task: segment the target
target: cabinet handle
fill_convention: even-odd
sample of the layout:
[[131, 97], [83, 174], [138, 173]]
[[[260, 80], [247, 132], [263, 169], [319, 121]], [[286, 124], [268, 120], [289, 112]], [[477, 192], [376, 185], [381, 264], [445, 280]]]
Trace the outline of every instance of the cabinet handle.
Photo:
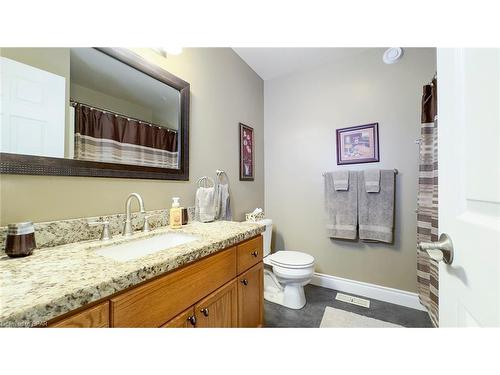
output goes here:
[[207, 317], [209, 316], [209, 310], [208, 308], [204, 308], [200, 310], [201, 314], [202, 312], [204, 316]]
[[253, 251], [251, 254], [252, 256], [257, 257], [258, 255], [258, 251]]
[[190, 315], [187, 319], [191, 324], [191, 325], [195, 326], [196, 324], [196, 318], [193, 314], [191, 317]]
[[246, 279], [244, 279], [240, 281], [242, 284], [246, 286], [247, 284], [248, 286], [248, 280]]

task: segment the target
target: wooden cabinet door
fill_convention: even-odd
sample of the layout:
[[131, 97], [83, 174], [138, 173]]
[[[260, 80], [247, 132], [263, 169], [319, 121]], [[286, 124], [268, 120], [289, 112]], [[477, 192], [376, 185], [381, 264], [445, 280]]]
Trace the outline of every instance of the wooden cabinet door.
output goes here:
[[196, 325], [196, 318], [194, 312], [194, 307], [191, 307], [178, 315], [169, 321], [165, 324], [160, 327], [162, 328], [194, 328]]
[[109, 303], [107, 300], [106, 302], [99, 304], [75, 314], [68, 317], [57, 322], [49, 325], [49, 327], [58, 328], [104, 328], [109, 327], [109, 313], [110, 315]]
[[263, 263], [261, 262], [239, 276], [238, 277], [238, 327], [261, 327], [263, 323]]
[[237, 327], [237, 307], [237, 281], [234, 279], [205, 298], [195, 305], [196, 327], [207, 328], [220, 328]]

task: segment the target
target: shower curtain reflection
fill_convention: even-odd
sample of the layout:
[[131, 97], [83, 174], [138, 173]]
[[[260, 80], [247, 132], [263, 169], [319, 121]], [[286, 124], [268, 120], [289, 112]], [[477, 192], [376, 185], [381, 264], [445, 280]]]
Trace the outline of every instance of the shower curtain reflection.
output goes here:
[[74, 103], [75, 111], [75, 143], [74, 158], [80, 160], [148, 166], [174, 169], [178, 169], [178, 136], [176, 131], [149, 123], [78, 103]]

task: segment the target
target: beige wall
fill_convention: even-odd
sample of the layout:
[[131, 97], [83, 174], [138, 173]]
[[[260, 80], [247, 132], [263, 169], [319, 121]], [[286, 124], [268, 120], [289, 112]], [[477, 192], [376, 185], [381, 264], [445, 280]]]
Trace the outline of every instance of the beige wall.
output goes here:
[[129, 116], [146, 121], [153, 122], [152, 110], [151, 108], [147, 108], [135, 103], [97, 91], [81, 85], [71, 82], [70, 85], [70, 98], [76, 101], [100, 108], [112, 110], [121, 114]]
[[[409, 291], [416, 291], [416, 194], [418, 163], [418, 147], [415, 142], [419, 135], [421, 88], [434, 76], [435, 68], [435, 49], [406, 49], [404, 59], [395, 65], [385, 65], [382, 61], [383, 49], [371, 49], [359, 55], [305, 72], [265, 82], [265, 166], [266, 176], [265, 195], [266, 213], [275, 223], [275, 249], [299, 250], [312, 254], [316, 259], [318, 272]], [[324, 227], [323, 182], [322, 173], [340, 168], [359, 169], [365, 168], [398, 168], [397, 182], [395, 243], [391, 245], [341, 241], [327, 238]], [[336, 167], [335, 128], [379, 122], [380, 150], [380, 163], [345, 167]]]
[[[186, 206], [194, 204], [195, 183], [197, 178], [203, 175], [214, 176], [217, 168], [226, 170], [230, 178], [234, 219], [244, 220], [244, 213], [264, 204], [263, 117], [263, 81], [229, 48], [194, 48], [184, 50], [180, 56], [170, 56], [166, 59], [148, 50], [138, 51], [144, 56], [164, 66], [168, 71], [191, 83], [190, 156], [190, 182], [180, 182], [128, 179], [71, 177], [1, 175], [0, 188], [0, 225], [26, 220], [41, 221], [123, 212], [126, 195], [131, 192], [138, 192], [143, 196], [147, 210], [170, 207], [172, 196], [180, 195], [182, 204]], [[255, 128], [256, 143], [255, 147], [256, 174], [254, 182], [240, 182], [238, 164], [238, 122], [247, 123]]]

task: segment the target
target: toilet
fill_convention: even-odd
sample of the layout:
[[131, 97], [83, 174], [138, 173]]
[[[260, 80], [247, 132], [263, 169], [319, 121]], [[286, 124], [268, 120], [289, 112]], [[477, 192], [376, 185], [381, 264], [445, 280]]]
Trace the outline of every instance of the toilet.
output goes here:
[[293, 309], [300, 309], [306, 304], [306, 300], [304, 292], [304, 286], [310, 282], [314, 272], [314, 267], [315, 259], [311, 255], [296, 251], [278, 251], [272, 254], [271, 253], [272, 220], [268, 219], [263, 219], [258, 223], [265, 225], [267, 229], [262, 233], [263, 239], [263, 246], [264, 264], [268, 266], [264, 270], [264, 299], [271, 302]]

